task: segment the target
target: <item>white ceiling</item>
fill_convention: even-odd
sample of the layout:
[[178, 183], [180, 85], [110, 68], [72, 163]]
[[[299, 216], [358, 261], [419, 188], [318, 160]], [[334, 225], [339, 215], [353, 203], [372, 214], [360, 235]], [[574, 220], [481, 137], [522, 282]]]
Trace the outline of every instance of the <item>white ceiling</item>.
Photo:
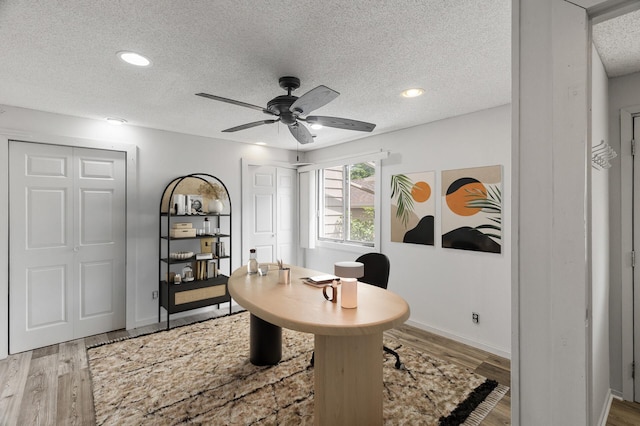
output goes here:
[[[265, 141], [270, 145], [293, 150], [298, 145], [283, 124], [271, 124], [233, 133], [220, 133], [223, 129], [271, 117], [258, 111], [194, 96], [198, 92], [205, 92], [261, 106], [284, 92], [278, 85], [279, 76], [294, 75], [303, 82], [296, 96], [322, 84], [342, 93], [337, 99], [311, 113], [376, 123], [375, 135], [509, 103], [511, 94], [511, 0], [365, 0], [293, 0], [192, 0], [52, 1], [8, 0], [0, 2], [0, 104], [10, 105], [91, 118], [120, 117], [134, 125], [243, 142]], [[313, 149], [364, 137], [369, 133], [326, 128], [311, 132], [317, 135], [315, 142], [300, 149]], [[142, 70], [123, 63], [115, 54], [124, 49], [147, 55], [154, 64]], [[400, 91], [412, 87], [423, 87], [426, 95], [412, 99], [401, 98]]]
[[607, 74], [610, 78], [624, 75], [640, 71], [640, 9], [595, 25], [593, 28], [593, 41], [605, 67]]

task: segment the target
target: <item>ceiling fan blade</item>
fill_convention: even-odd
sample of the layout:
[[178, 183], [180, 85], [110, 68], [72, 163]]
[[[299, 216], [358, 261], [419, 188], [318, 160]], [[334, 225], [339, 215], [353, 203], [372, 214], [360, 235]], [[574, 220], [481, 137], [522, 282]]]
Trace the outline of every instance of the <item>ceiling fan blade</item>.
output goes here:
[[303, 125], [299, 123], [295, 123], [295, 124], [288, 126], [291, 133], [299, 143], [304, 144], [313, 143], [313, 137], [307, 128]]
[[305, 115], [316, 109], [325, 105], [337, 97], [339, 93], [323, 85], [321, 85], [304, 94], [295, 101], [290, 107], [290, 111], [300, 115]]
[[319, 116], [309, 116], [303, 120], [310, 124], [320, 124], [324, 126], [350, 130], [370, 132], [375, 128], [376, 124], [354, 120], [342, 118], [335, 117]]
[[230, 128], [228, 129], [222, 130], [222, 132], [233, 132], [247, 129], [261, 125], [266, 124], [271, 124], [276, 122], [280, 120], [276, 119], [273, 119], [275, 120], [263, 120], [249, 123]]
[[235, 100], [222, 97], [205, 93], [196, 93], [197, 96], [199, 96], [210, 99], [228, 103], [253, 109], [264, 112], [264, 113], [272, 115], [278, 115], [262, 107]]

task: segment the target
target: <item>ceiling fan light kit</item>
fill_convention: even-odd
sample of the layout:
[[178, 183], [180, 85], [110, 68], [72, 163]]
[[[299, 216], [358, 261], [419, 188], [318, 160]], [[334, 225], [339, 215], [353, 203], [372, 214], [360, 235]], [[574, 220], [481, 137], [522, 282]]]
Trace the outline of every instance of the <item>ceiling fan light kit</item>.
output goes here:
[[116, 54], [121, 60], [129, 64], [136, 66], [142, 67], [146, 67], [151, 65], [151, 61], [147, 58], [137, 53], [128, 51], [120, 51]]
[[252, 122], [222, 130], [222, 132], [233, 132], [247, 129], [266, 124], [281, 122], [286, 125], [293, 136], [300, 144], [307, 144], [313, 142], [314, 137], [303, 123], [307, 123], [315, 129], [315, 125], [331, 127], [348, 130], [371, 132], [375, 128], [375, 124], [338, 117], [314, 116], [306, 115], [327, 104], [339, 96], [338, 92], [323, 85], [318, 86], [299, 97], [290, 94], [300, 86], [300, 80], [296, 77], [286, 76], [279, 79], [279, 86], [287, 91], [286, 95], [277, 96], [269, 101], [266, 108], [231, 99], [205, 93], [199, 93], [195, 95], [257, 110], [269, 115], [275, 116], [276, 118]]

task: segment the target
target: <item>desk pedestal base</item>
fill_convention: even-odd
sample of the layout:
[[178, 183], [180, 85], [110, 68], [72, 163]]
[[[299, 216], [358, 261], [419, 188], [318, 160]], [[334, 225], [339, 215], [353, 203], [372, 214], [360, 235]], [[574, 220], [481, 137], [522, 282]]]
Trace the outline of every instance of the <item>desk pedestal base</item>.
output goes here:
[[315, 335], [314, 396], [314, 424], [319, 425], [383, 425], [383, 338], [382, 333], [354, 336], [337, 336]]
[[250, 362], [255, 365], [261, 366], [268, 365], [275, 365], [281, 360], [282, 350], [282, 331], [281, 327], [272, 324], [252, 314], [250, 316]]

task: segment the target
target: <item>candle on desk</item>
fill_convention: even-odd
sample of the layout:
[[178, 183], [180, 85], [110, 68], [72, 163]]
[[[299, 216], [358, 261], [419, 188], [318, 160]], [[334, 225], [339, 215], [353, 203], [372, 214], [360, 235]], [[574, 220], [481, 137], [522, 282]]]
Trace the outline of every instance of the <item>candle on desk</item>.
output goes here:
[[338, 262], [334, 264], [334, 274], [341, 278], [341, 306], [344, 308], [357, 308], [357, 278], [364, 276], [364, 264], [360, 262], [345, 261], [347, 262]]
[[341, 278], [341, 306], [344, 308], [357, 308], [357, 278]]

